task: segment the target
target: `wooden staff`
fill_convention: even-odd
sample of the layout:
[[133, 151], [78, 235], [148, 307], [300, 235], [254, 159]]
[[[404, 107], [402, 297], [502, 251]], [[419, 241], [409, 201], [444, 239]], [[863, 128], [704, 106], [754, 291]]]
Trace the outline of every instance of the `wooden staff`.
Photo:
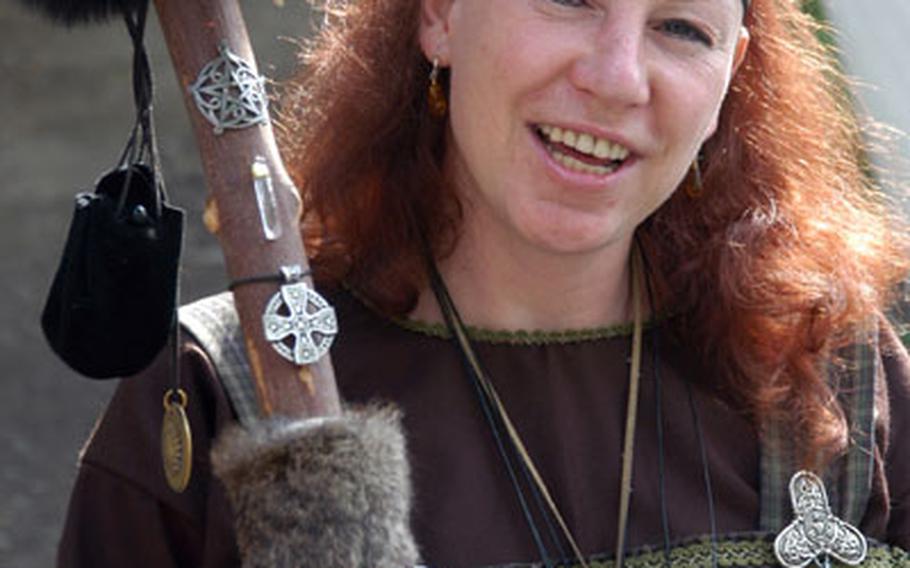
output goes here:
[[[212, 126], [197, 109], [190, 88], [205, 65], [219, 55], [219, 47], [223, 43], [255, 68], [254, 54], [237, 0], [154, 0], [166, 41], [189, 114], [200, 152], [209, 194], [209, 216], [215, 220], [216, 232], [224, 253], [228, 275], [233, 280], [278, 273], [280, 266], [298, 265], [306, 269], [307, 261], [298, 227], [300, 208], [299, 198], [279, 155], [272, 127], [266, 124], [215, 134]], [[277, 290], [275, 283], [265, 282], [238, 287], [234, 294], [262, 416], [314, 417], [339, 415], [340, 404], [331, 363], [328, 354], [312, 365], [300, 367], [281, 357], [266, 340], [262, 324], [262, 314], [269, 299]], [[271, 242], [264, 237], [252, 183], [251, 165], [256, 156], [263, 157], [270, 170], [278, 202], [279, 222], [283, 228], [281, 237]]]

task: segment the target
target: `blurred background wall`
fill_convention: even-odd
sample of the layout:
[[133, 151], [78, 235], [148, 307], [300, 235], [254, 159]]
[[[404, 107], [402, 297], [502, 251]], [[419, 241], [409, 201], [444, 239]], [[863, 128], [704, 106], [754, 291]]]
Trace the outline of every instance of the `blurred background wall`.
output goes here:
[[[55, 269], [72, 212], [74, 193], [88, 189], [99, 174], [115, 164], [131, 123], [130, 56], [126, 32], [118, 23], [68, 30], [53, 27], [7, 0], [0, 7], [0, 352], [0, 567], [31, 568], [51, 566], [79, 449], [113, 389], [114, 382], [93, 382], [77, 377], [50, 353], [41, 335], [38, 320], [47, 288]], [[821, 5], [845, 31], [841, 40], [848, 69], [868, 84], [858, 90], [860, 106], [871, 110], [877, 118], [910, 131], [910, 112], [906, 103], [910, 87], [910, 33], [910, 4], [904, 0], [833, 0]], [[172, 200], [189, 211], [182, 280], [184, 302], [224, 288], [222, 260], [216, 242], [201, 229], [200, 216], [204, 187], [186, 115], [155, 21], [150, 22], [150, 48], [156, 71], [158, 94], [156, 114], [164, 170]], [[280, 37], [297, 37], [310, 30], [309, 15], [302, 0], [289, 1], [283, 9], [266, 0], [242, 1], [260, 60], [260, 69], [271, 78], [285, 77], [293, 66], [295, 47]], [[905, 139], [899, 149], [905, 160], [910, 156], [910, 147]]]
[[[837, 27], [836, 42], [845, 66], [855, 80], [853, 87], [859, 113], [872, 123], [870, 129], [885, 136], [888, 151], [873, 153], [872, 157], [879, 174], [887, 185], [906, 187], [910, 178], [910, 138], [906, 135], [910, 130], [910, 35], [910, 2], [903, 0], [870, 0], [865, 2], [854, 0], [824, 0], [823, 7], [826, 15]], [[910, 203], [901, 195], [905, 211], [910, 216]]]

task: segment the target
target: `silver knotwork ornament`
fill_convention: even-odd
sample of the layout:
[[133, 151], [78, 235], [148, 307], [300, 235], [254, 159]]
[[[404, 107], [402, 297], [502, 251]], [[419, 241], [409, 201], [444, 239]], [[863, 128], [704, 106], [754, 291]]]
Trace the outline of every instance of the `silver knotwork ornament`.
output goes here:
[[293, 279], [294, 271], [283, 268], [288, 283], [283, 285], [267, 304], [263, 318], [265, 337], [279, 354], [298, 365], [306, 365], [314, 363], [327, 353], [338, 330], [335, 311], [327, 301], [304, 281]]
[[852, 566], [860, 565], [866, 558], [868, 545], [865, 537], [858, 529], [838, 518], [831, 511], [823, 481], [815, 474], [801, 470], [792, 477], [789, 486], [790, 495], [796, 519], [777, 536], [774, 543], [775, 554], [782, 565], [788, 568], [802, 568], [814, 562], [818, 566], [827, 567], [831, 565], [831, 558]]
[[197, 107], [203, 115], [214, 127], [214, 132], [219, 135], [226, 129], [240, 129], [260, 124], [267, 124], [269, 120], [267, 111], [268, 101], [264, 86], [264, 78], [258, 75], [250, 64], [231, 51], [223, 41], [219, 49], [220, 55], [205, 65], [190, 88]]

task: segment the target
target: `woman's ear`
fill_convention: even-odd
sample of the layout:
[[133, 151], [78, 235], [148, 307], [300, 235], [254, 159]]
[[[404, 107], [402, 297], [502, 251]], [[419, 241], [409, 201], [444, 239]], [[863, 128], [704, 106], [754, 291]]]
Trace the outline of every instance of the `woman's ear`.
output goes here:
[[[731, 82], [744, 61], [747, 53], [750, 41], [750, 33], [744, 25], [740, 30], [739, 35], [734, 50], [732, 62], [726, 84], [724, 99], [727, 96]], [[707, 131], [702, 143], [708, 140], [717, 130], [719, 118], [719, 108], [710, 126]]]
[[743, 62], [747, 53], [750, 40], [750, 34], [747, 27], [743, 26], [740, 30], [739, 37], [735, 49], [732, 70], [732, 75], [735, 75]]
[[453, 4], [458, 0], [421, 0], [421, 13], [419, 33], [419, 39], [421, 47], [428, 60], [439, 59], [440, 63], [447, 63], [449, 59], [450, 25], [449, 20]]

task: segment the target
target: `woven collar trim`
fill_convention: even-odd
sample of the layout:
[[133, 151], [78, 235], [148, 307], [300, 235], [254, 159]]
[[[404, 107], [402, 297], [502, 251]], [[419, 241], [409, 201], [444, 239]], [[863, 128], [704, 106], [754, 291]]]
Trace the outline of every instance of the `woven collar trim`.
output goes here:
[[[465, 327], [471, 341], [485, 343], [523, 346], [546, 345], [561, 345], [594, 341], [600, 341], [620, 337], [630, 337], [634, 329], [632, 322], [608, 326], [560, 330], [499, 330], [467, 325]], [[359, 302], [378, 317], [408, 331], [439, 339], [451, 339], [451, 334], [443, 323], [433, 323], [401, 317], [392, 317], [382, 312], [367, 298], [351, 286], [344, 284], [344, 288]], [[652, 329], [669, 317], [663, 314], [644, 322], [644, 330]]]
[[[773, 549], [774, 533], [747, 533], [739, 535], [730, 535], [719, 538], [716, 545], [717, 565], [732, 568], [779, 568], [780, 566]], [[712, 548], [710, 537], [704, 536], [694, 539], [690, 539], [671, 548], [669, 566], [712, 566]], [[859, 567], [864, 568], [893, 568], [897, 566], [907, 566], [910, 561], [910, 553], [899, 548], [879, 543], [870, 538], [867, 558]], [[644, 547], [628, 554], [623, 564], [627, 568], [664, 568], [668, 565], [664, 550], [659, 547]], [[616, 563], [612, 558], [593, 556], [588, 563], [589, 568], [615, 568]], [[542, 563], [516, 563], [486, 568], [542, 568]], [[560, 568], [580, 568], [580, 565], [574, 564], [559, 564]], [[836, 561], [832, 566], [841, 566]]]
[[[633, 327], [631, 323], [595, 328], [560, 330], [496, 330], [471, 326], [466, 326], [466, 330], [470, 339], [474, 341], [496, 344], [527, 345], [567, 344], [603, 340], [618, 337], [623, 337], [632, 335]], [[451, 339], [451, 334], [444, 324], [438, 323], [432, 323], [402, 318], [392, 318], [393, 323], [407, 330], [440, 339]], [[652, 327], [650, 321], [645, 327]]]

